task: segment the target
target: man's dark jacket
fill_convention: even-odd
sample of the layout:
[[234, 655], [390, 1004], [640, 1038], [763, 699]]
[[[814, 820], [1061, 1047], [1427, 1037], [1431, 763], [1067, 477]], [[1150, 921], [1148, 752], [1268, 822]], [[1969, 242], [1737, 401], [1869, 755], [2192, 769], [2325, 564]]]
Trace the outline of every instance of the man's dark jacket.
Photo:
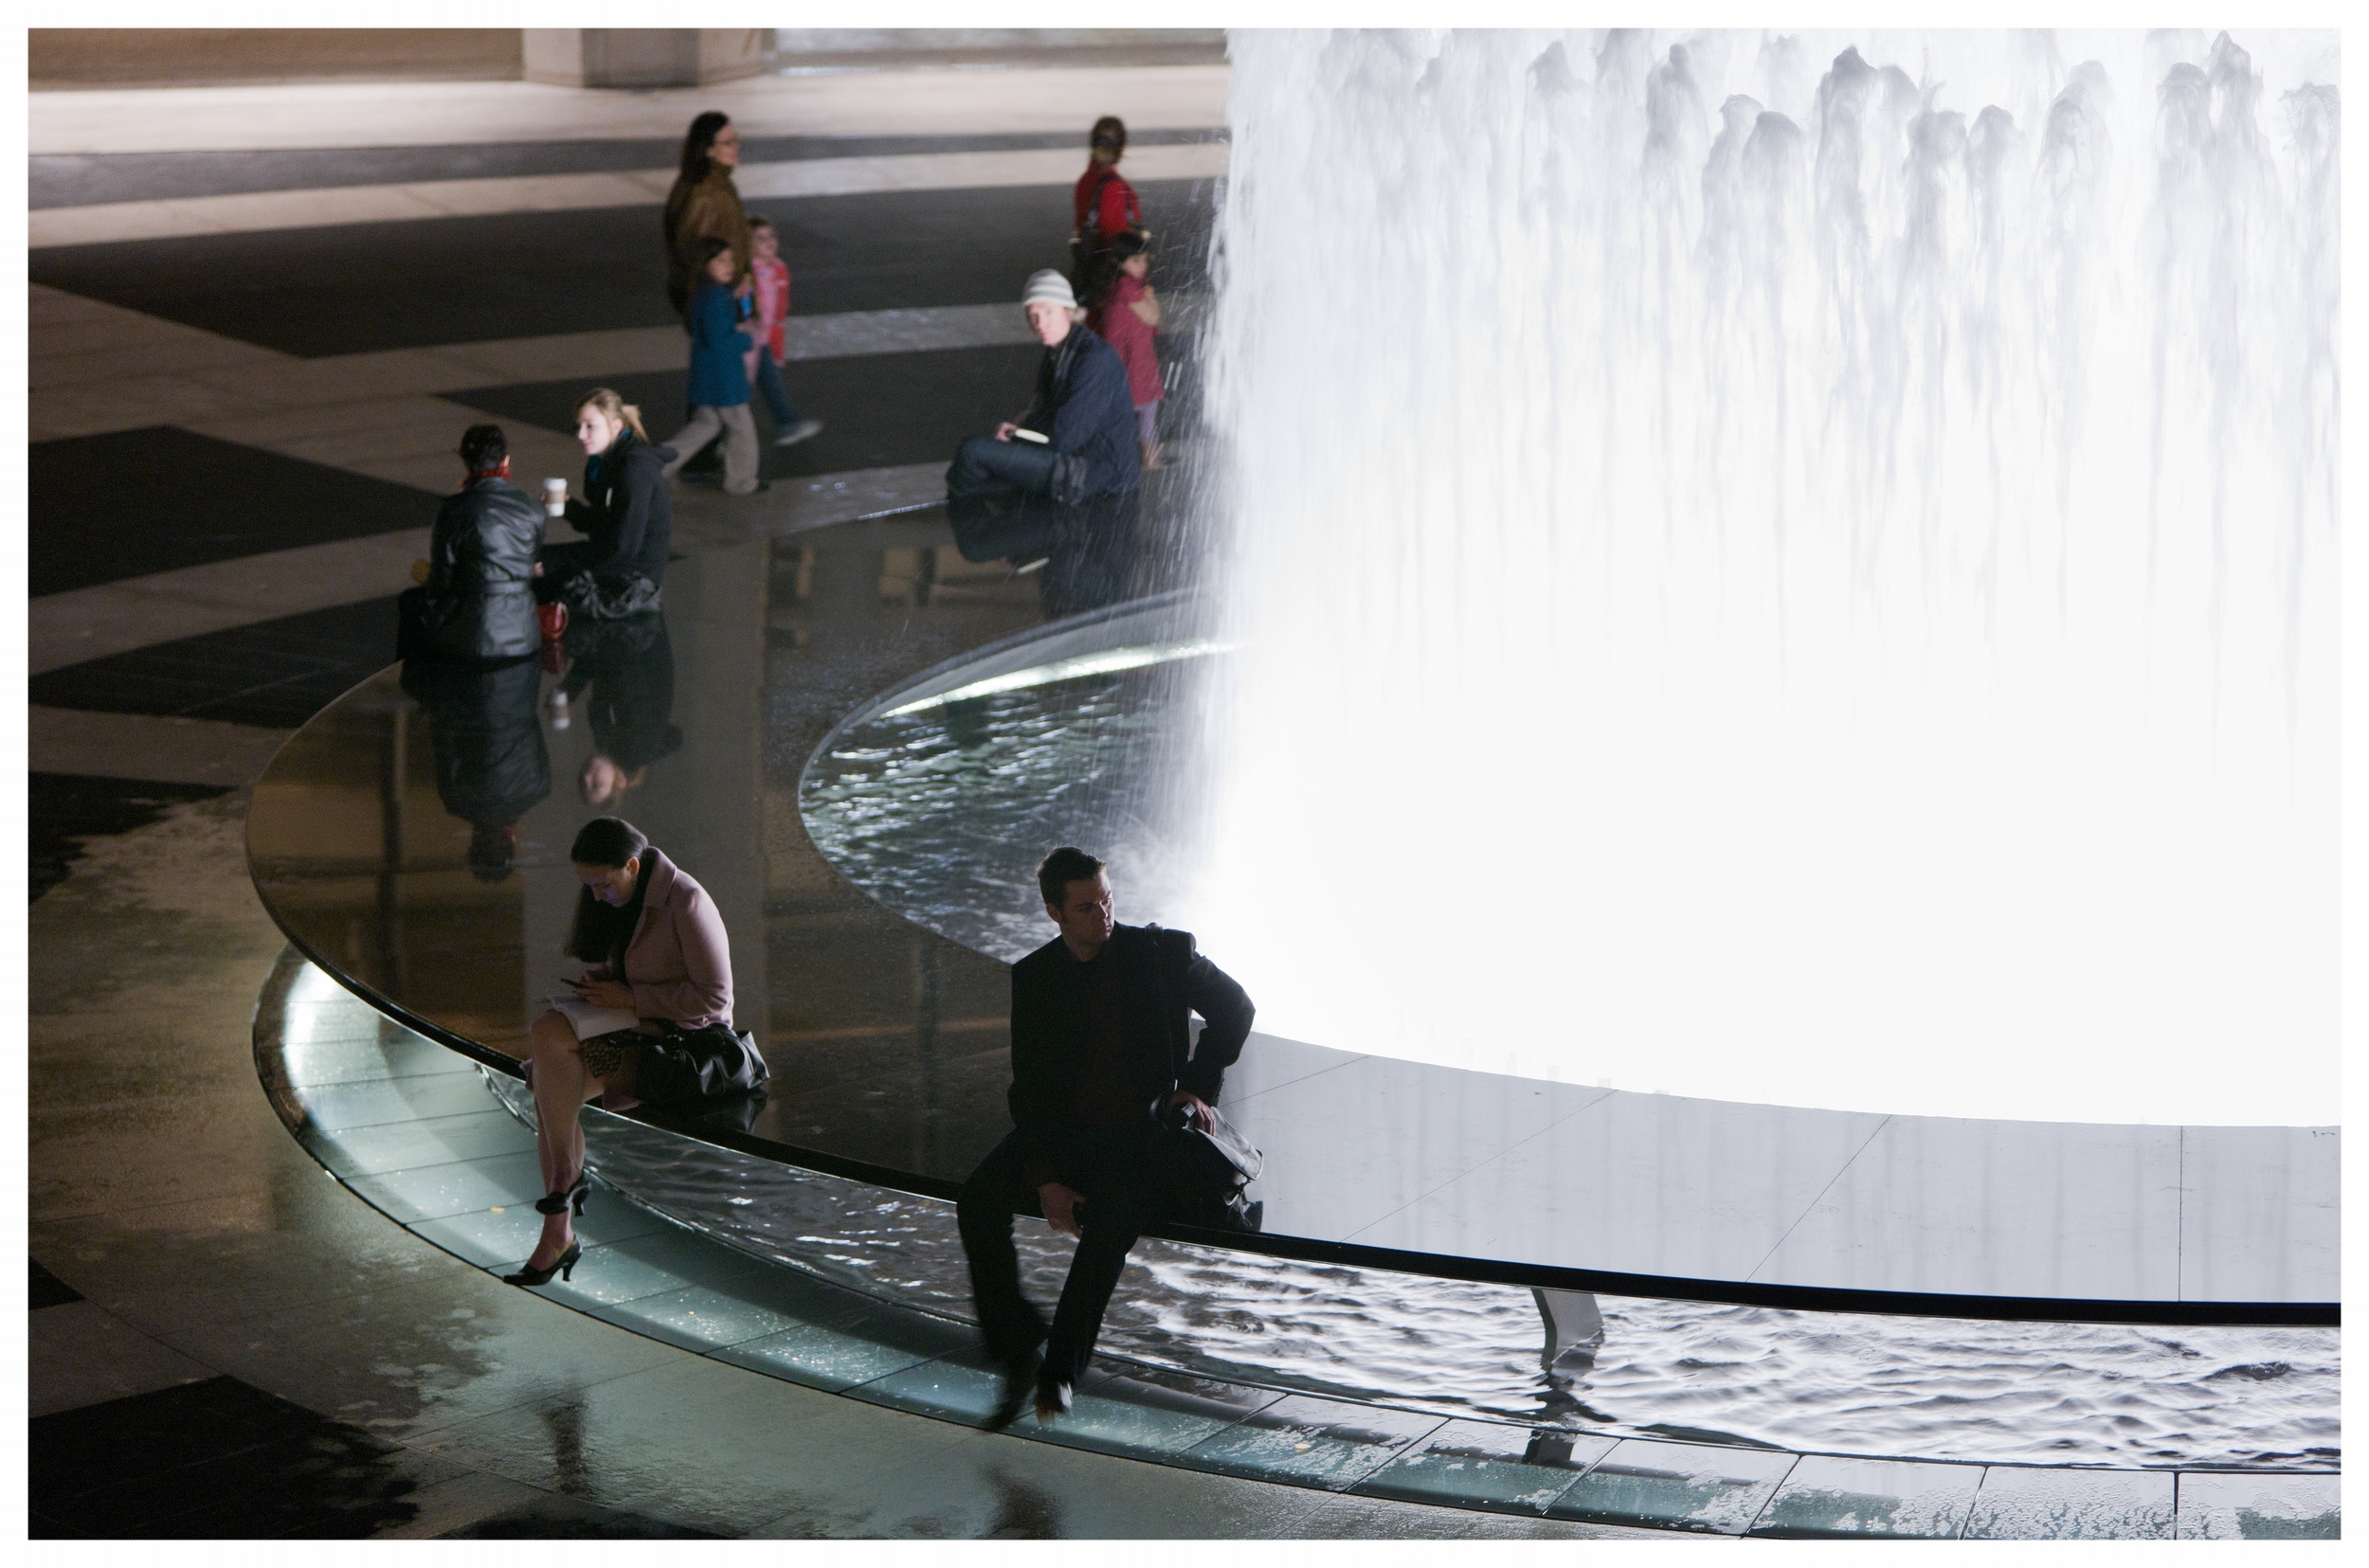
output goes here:
[[540, 507], [522, 491], [497, 476], [475, 477], [441, 506], [432, 530], [421, 628], [430, 650], [438, 657], [464, 660], [497, 660], [535, 654], [541, 639], [532, 589], [533, 567], [543, 539], [544, 518]]
[[[1253, 1022], [1254, 1006], [1242, 987], [1197, 951], [1190, 932], [1116, 925], [1104, 957], [1122, 965], [1118, 982], [1130, 1044], [1180, 1065], [1178, 1084], [1212, 1105], [1219, 1099], [1224, 1071], [1238, 1059]], [[1080, 989], [1071, 982], [1076, 963], [1058, 937], [1017, 963], [1012, 971], [1011, 1047], [1013, 1080], [1008, 1101], [1017, 1129], [1022, 1169], [1042, 1172], [1079, 1127], [1074, 1106], [1088, 1044], [1088, 1023]], [[1197, 1045], [1190, 1043], [1188, 1011], [1200, 1013], [1205, 1023]]]
[[1047, 436], [1057, 460], [1053, 498], [1066, 508], [1093, 496], [1134, 491], [1139, 486], [1141, 463], [1136, 442], [1137, 427], [1125, 365], [1114, 349], [1081, 324], [1074, 326], [1058, 346], [1046, 350], [1040, 366], [1035, 396], [1028, 410], [1016, 424]]
[[574, 563], [590, 570], [603, 589], [612, 592], [629, 586], [636, 576], [661, 586], [671, 546], [671, 506], [663, 465], [675, 456], [673, 449], [639, 439], [630, 428], [621, 430], [608, 449], [588, 460], [583, 499], [569, 499], [566, 519], [587, 536], [592, 548]]

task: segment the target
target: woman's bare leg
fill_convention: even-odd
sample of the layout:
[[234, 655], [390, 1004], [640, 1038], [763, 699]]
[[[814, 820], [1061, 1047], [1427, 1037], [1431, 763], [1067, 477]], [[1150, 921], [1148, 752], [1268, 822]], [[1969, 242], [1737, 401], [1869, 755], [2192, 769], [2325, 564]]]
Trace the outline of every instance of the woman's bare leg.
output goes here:
[[[600, 1092], [600, 1085], [586, 1074], [578, 1040], [566, 1018], [554, 1011], [536, 1018], [530, 1030], [530, 1059], [533, 1068], [532, 1082], [536, 1112], [538, 1158], [547, 1192], [564, 1192], [572, 1187], [583, 1167], [583, 1140], [579, 1111], [588, 1097]], [[548, 1267], [572, 1242], [572, 1216], [567, 1210], [544, 1217], [542, 1237], [527, 1263], [533, 1268]]]

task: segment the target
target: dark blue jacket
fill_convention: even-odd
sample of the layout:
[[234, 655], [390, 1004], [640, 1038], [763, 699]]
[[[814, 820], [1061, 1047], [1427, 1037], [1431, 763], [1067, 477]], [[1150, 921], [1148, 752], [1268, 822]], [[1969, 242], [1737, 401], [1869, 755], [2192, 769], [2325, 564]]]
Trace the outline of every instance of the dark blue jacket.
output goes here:
[[751, 399], [744, 357], [753, 340], [736, 329], [737, 303], [730, 290], [704, 279], [693, 299], [689, 319], [692, 340], [688, 402], [695, 406], [730, 406], [747, 405]]
[[1056, 496], [1066, 506], [1092, 496], [1134, 491], [1140, 484], [1140, 456], [1136, 441], [1137, 425], [1125, 365], [1116, 351], [1082, 324], [1075, 325], [1058, 347], [1047, 350], [1040, 364], [1035, 399], [1018, 424], [1049, 436], [1054, 453], [1076, 460], [1080, 479], [1074, 495]]

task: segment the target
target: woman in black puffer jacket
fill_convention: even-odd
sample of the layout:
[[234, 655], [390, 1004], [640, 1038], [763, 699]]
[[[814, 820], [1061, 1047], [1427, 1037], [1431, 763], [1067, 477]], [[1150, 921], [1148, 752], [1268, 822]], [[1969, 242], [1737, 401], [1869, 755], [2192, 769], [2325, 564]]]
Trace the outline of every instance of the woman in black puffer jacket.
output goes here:
[[465, 431], [459, 453], [468, 477], [460, 492], [443, 502], [433, 527], [424, 585], [404, 594], [398, 657], [420, 656], [464, 662], [496, 662], [533, 656], [540, 640], [530, 582], [544, 534], [544, 517], [532, 499], [509, 481], [510, 462], [504, 433], [497, 424], [479, 424]]
[[543, 602], [561, 601], [576, 615], [602, 621], [657, 610], [671, 541], [671, 507], [664, 466], [675, 455], [672, 449], [649, 442], [637, 410], [605, 387], [588, 393], [575, 411], [578, 440], [588, 455], [583, 498], [566, 501], [565, 519], [587, 537], [583, 543], [548, 546], [542, 553], [543, 573], [536, 585], [536, 597]]

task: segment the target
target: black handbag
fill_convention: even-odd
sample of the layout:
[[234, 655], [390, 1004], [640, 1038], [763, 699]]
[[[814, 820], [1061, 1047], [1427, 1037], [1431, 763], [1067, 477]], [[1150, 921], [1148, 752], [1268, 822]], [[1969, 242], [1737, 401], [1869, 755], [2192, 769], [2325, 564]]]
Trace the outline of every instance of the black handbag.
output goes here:
[[666, 1034], [641, 1041], [635, 1093], [644, 1103], [662, 1106], [748, 1092], [762, 1087], [770, 1072], [750, 1034], [717, 1022], [694, 1031], [670, 1028]]
[[[1182, 1084], [1189, 1025], [1169, 1036], [1172, 1085], [1148, 1108], [1157, 1128], [1156, 1157], [1170, 1214], [1184, 1223], [1243, 1233], [1258, 1233], [1263, 1222], [1263, 1203], [1249, 1199], [1246, 1189], [1263, 1170], [1263, 1154], [1239, 1132], [1214, 1105], [1207, 1108], [1212, 1125], [1206, 1132], [1193, 1124], [1189, 1107], [1168, 1105], [1168, 1093]], [[1164, 1028], [1169, 1017], [1165, 955], [1161, 952], [1162, 939], [1169, 934], [1155, 925], [1148, 928], [1153, 940], [1154, 990]]]

